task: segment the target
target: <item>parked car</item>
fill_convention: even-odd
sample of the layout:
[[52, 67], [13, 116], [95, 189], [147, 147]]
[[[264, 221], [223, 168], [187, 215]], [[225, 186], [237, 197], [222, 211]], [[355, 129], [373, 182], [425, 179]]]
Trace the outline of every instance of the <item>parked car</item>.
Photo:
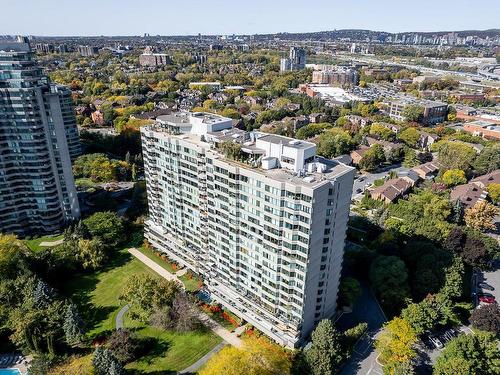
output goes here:
[[491, 291], [495, 290], [496, 289], [492, 286], [486, 283], [482, 282], [480, 282], [479, 284], [478, 282], [478, 287], [482, 288], [483, 289]]
[[437, 349], [442, 349], [444, 346], [438, 337], [434, 336], [429, 336], [429, 338], [430, 340]]
[[491, 304], [495, 303], [496, 301], [494, 297], [484, 296], [480, 296], [479, 299], [479, 301], [484, 303]]
[[362, 189], [358, 188], [357, 190], [356, 188], [356, 193], [358, 193], [358, 194], [362, 192]]
[[358, 180], [360, 182], [364, 181], [365, 179], [365, 177], [359, 177]]

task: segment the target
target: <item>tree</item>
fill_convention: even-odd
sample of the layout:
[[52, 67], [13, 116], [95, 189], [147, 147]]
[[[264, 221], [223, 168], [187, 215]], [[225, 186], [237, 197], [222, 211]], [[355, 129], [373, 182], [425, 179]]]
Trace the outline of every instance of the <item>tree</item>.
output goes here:
[[116, 213], [108, 211], [103, 212], [97, 212], [83, 221], [85, 226], [93, 237], [99, 239], [105, 248], [111, 248], [116, 247], [119, 243], [123, 241], [125, 235], [123, 223]]
[[410, 303], [406, 308], [402, 310], [401, 317], [410, 324], [417, 335], [420, 335], [427, 331], [431, 330], [436, 326], [439, 321], [440, 316], [439, 313], [439, 309], [435, 296], [430, 295], [419, 303]]
[[500, 183], [491, 183], [487, 188], [488, 193], [491, 199], [495, 204], [499, 204], [500, 202]]
[[499, 208], [484, 200], [480, 200], [474, 204], [474, 206], [465, 210], [464, 220], [467, 226], [480, 231], [484, 231], [489, 229], [493, 230], [497, 228], [496, 227], [494, 221], [495, 216], [499, 214]]
[[424, 108], [418, 105], [407, 105], [403, 110], [402, 114], [404, 118], [408, 121], [413, 122], [420, 122], [422, 119], [424, 112]]
[[303, 140], [308, 139], [314, 137], [314, 136], [322, 133], [325, 129], [332, 128], [332, 125], [329, 123], [312, 123], [314, 124], [309, 124], [300, 128], [295, 135], [297, 139], [301, 139]]
[[415, 150], [408, 148], [405, 152], [405, 154], [403, 162], [403, 166], [407, 168], [411, 168], [419, 164], [419, 161]]
[[312, 340], [312, 344], [309, 350], [307, 350], [305, 354], [307, 362], [313, 375], [334, 374], [337, 370], [344, 358], [344, 352], [341, 343], [341, 336], [335, 329], [332, 321], [328, 319], [325, 319], [320, 322], [311, 335]]
[[94, 369], [95, 375], [122, 375], [125, 373], [122, 365], [110, 350], [102, 347], [98, 347], [94, 352], [92, 362]]
[[412, 148], [418, 147], [417, 146], [417, 145], [420, 139], [420, 134], [416, 128], [412, 127], [408, 127], [408, 128], [402, 131], [398, 136], [398, 138], [404, 142], [407, 145]]
[[473, 166], [475, 170], [478, 174], [486, 174], [498, 169], [500, 169], [500, 143], [496, 142], [493, 145], [485, 147], [473, 162]]
[[14, 235], [8, 234], [0, 234], [0, 280], [3, 279], [13, 278], [26, 267], [26, 256], [29, 252], [25, 244]]
[[169, 310], [170, 319], [173, 323], [173, 327], [176, 331], [181, 332], [186, 332], [194, 330], [199, 324], [195, 308], [184, 292], [182, 292], [177, 294], [172, 303], [172, 306]]
[[473, 162], [477, 155], [475, 149], [461, 141], [450, 141], [444, 140], [433, 144], [431, 148], [433, 151], [437, 151], [438, 155], [438, 161], [441, 165], [442, 170], [458, 169], [465, 171], [469, 171]]
[[438, 357], [434, 366], [434, 375], [457, 375], [480, 374], [496, 374], [500, 373], [500, 350], [498, 347], [498, 341], [493, 334], [479, 331], [474, 334], [459, 336], [449, 342]]
[[129, 363], [137, 358], [137, 354], [140, 348], [140, 345], [138, 336], [129, 330], [121, 328], [114, 331], [110, 336], [107, 341], [107, 345], [109, 349], [118, 360], [122, 363]]
[[360, 296], [362, 292], [360, 282], [356, 279], [351, 277], [347, 277], [341, 281], [339, 291], [340, 296], [339, 298], [341, 302], [347, 305], [353, 305]]
[[97, 239], [88, 240], [86, 239], [80, 239], [77, 244], [75, 256], [78, 262], [82, 265], [83, 269], [92, 269], [94, 270], [102, 266], [106, 258], [106, 255], [104, 251], [104, 247], [101, 241]]
[[452, 206], [452, 213], [450, 219], [450, 221], [456, 224], [460, 224], [462, 222], [464, 213], [464, 205], [460, 199], [456, 199]]
[[474, 328], [485, 331], [491, 332], [496, 335], [500, 335], [500, 309], [498, 304], [488, 304], [490, 305], [481, 306], [477, 308], [473, 311], [471, 315], [470, 320]]
[[375, 144], [365, 153], [359, 163], [360, 168], [368, 171], [372, 171], [376, 169], [381, 162], [385, 161], [385, 154], [382, 146], [378, 144]]
[[170, 308], [176, 296], [180, 292], [180, 287], [178, 283], [174, 281], [155, 278], [147, 274], [131, 275], [126, 283], [120, 299], [131, 305], [130, 314], [131, 317], [145, 323], [149, 321], [151, 314], [157, 309]]
[[408, 279], [408, 274], [407, 269], [403, 261], [398, 256], [388, 256], [378, 255], [372, 263], [369, 274], [371, 282], [383, 305], [387, 308], [393, 310], [397, 310], [402, 305], [409, 294]]
[[457, 169], [452, 169], [450, 170], [445, 171], [442, 177], [442, 181], [449, 187], [467, 183], [467, 179], [463, 170]]
[[382, 332], [376, 340], [375, 345], [376, 349], [380, 352], [380, 361], [386, 365], [398, 363], [407, 363], [417, 356], [414, 347], [417, 341], [417, 334], [409, 323], [404, 319], [396, 317], [385, 324]]
[[350, 135], [346, 132], [338, 128], [332, 128], [324, 132], [319, 136], [318, 143], [318, 154], [323, 156], [327, 158], [331, 158], [347, 153], [351, 150], [352, 146], [352, 139]]
[[65, 335], [66, 342], [71, 346], [76, 346], [82, 343], [84, 332], [84, 324], [75, 304], [71, 303], [67, 305], [67, 306], [64, 318], [63, 328]]
[[391, 140], [394, 138], [394, 134], [391, 129], [388, 128], [379, 123], [374, 123], [370, 125], [370, 127], [369, 134], [378, 136], [379, 137], [385, 140]]
[[226, 346], [218, 353], [214, 355], [198, 373], [200, 375], [239, 375], [243, 374], [248, 375], [290, 375], [291, 363], [285, 351], [277, 345], [271, 343], [266, 340], [250, 338], [241, 349], [231, 346]]

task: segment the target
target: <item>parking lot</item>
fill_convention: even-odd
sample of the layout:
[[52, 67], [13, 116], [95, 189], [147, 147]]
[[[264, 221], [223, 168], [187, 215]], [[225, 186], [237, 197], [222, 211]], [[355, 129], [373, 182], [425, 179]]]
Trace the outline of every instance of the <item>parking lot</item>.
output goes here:
[[[484, 292], [493, 295], [493, 296], [497, 302], [500, 301], [500, 260], [496, 260], [493, 265], [493, 269], [489, 271], [475, 270], [473, 281], [474, 283], [473, 292], [478, 293]], [[477, 285], [480, 283], [484, 283], [494, 288], [494, 290], [490, 290], [484, 289]], [[479, 304], [479, 302], [476, 294], [474, 299], [475, 305]]]

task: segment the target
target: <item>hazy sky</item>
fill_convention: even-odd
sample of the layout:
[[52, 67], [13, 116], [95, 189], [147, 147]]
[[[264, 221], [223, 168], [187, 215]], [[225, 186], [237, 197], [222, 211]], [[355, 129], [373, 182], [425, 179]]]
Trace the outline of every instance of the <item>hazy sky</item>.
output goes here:
[[141, 35], [147, 32], [152, 35], [219, 34], [244, 34], [317, 31], [347, 28], [360, 28], [393, 32], [410, 31], [431, 31], [500, 28], [500, 0], [317, 0], [313, 1], [301, 0], [151, 0], [0, 0], [0, 34], [65, 35]]

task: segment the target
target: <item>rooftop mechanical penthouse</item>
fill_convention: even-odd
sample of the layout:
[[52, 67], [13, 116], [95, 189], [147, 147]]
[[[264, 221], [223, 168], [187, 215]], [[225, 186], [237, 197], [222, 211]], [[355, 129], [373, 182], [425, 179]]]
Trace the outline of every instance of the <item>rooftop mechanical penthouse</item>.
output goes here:
[[150, 215], [145, 226], [145, 236], [154, 247], [166, 253], [174, 260], [203, 276], [211, 298], [220, 303], [282, 345], [293, 347], [301, 345], [319, 321], [334, 315], [335, 311], [354, 173], [354, 168], [316, 156], [316, 144], [280, 136], [255, 132], [250, 133], [233, 128], [231, 119], [208, 113], [177, 113], [159, 117], [155, 124], [141, 129]]

